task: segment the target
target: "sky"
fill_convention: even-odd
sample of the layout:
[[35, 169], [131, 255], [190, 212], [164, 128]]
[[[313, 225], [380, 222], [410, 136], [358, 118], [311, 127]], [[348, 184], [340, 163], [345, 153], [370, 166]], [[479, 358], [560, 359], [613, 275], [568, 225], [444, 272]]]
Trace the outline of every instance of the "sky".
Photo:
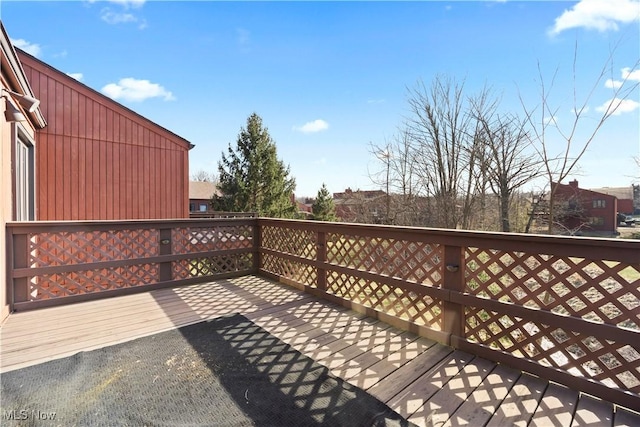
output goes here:
[[[575, 106], [585, 106], [574, 140], [574, 153], [589, 135], [622, 82], [628, 88], [640, 82], [640, 0], [522, 1], [326, 2], [236, 2], [135, 0], [46, 2], [2, 0], [0, 15], [13, 44], [195, 144], [190, 153], [190, 172], [205, 171], [215, 173], [223, 151], [234, 144], [249, 115], [257, 112], [277, 146], [278, 155], [297, 180], [296, 196], [315, 196], [324, 182], [330, 192], [378, 188], [370, 178], [382, 167], [369, 147], [390, 142], [410, 115], [408, 97], [421, 81], [428, 87], [438, 75], [464, 82], [464, 93], [470, 97], [487, 87], [500, 101], [499, 112], [524, 116], [524, 108], [539, 111], [541, 82], [545, 83], [555, 114], [539, 120], [552, 120], [556, 130], [569, 132]], [[633, 159], [640, 156], [640, 89], [636, 87], [597, 133], [570, 180], [577, 179], [583, 188], [627, 186], [640, 182], [640, 168]], [[557, 132], [548, 132], [549, 148], [559, 153], [564, 145]], [[542, 182], [533, 182], [530, 189], [541, 187]]]

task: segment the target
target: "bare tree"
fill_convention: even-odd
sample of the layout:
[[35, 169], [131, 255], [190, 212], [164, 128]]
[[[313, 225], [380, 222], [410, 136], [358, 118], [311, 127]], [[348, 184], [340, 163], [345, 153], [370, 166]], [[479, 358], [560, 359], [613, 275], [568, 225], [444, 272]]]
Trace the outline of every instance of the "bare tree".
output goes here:
[[[447, 78], [437, 77], [428, 89], [421, 81], [409, 94], [410, 115], [405, 126], [392, 141], [381, 146], [371, 145], [371, 152], [382, 165], [372, 180], [393, 195], [387, 196], [387, 216], [390, 223], [403, 224], [414, 221], [411, 225], [427, 225], [450, 228], [510, 230], [509, 212], [514, 193], [538, 173], [531, 164], [531, 157], [524, 154], [529, 142], [521, 122], [514, 116], [501, 117], [496, 112], [498, 101], [491, 96], [487, 87], [471, 97], [463, 93], [464, 85]], [[492, 199], [497, 195], [501, 203], [500, 215]], [[499, 228], [495, 219], [499, 217], [503, 224]]]
[[542, 166], [535, 153], [530, 152], [531, 141], [525, 129], [525, 123], [516, 116], [511, 114], [501, 116], [495, 113], [495, 109], [476, 108], [475, 117], [479, 127], [479, 134], [478, 138], [483, 144], [483, 154], [482, 175], [486, 180], [491, 191], [498, 199], [501, 230], [505, 232], [512, 231], [510, 216], [510, 211], [516, 192], [525, 185], [540, 175]]
[[379, 170], [370, 175], [370, 180], [385, 190], [387, 194], [385, 202], [386, 216], [386, 224], [424, 226], [425, 210], [425, 197], [416, 173], [416, 155], [408, 129], [404, 127], [389, 141], [382, 145], [370, 144], [370, 152], [381, 164]]
[[191, 175], [191, 181], [206, 182], [216, 182], [216, 175], [203, 170], [198, 170]]
[[[588, 106], [596, 89], [601, 85], [607, 76], [612, 76], [612, 69], [614, 48], [605, 62], [591, 89], [580, 102], [576, 91], [578, 47], [576, 42], [573, 60], [573, 110], [573, 118], [563, 127], [556, 118], [561, 106], [553, 106], [550, 96], [554, 89], [558, 68], [554, 73], [548, 85], [545, 80], [539, 62], [538, 69], [540, 96], [540, 104], [535, 108], [528, 107], [520, 94], [520, 101], [525, 113], [525, 119], [530, 128], [535, 147], [543, 163], [544, 173], [548, 181], [548, 232], [553, 232], [555, 209], [556, 183], [560, 183], [572, 173], [602, 127], [618, 110], [627, 98], [637, 89], [639, 84], [628, 79], [640, 64], [640, 59], [622, 75], [622, 80], [613, 85], [611, 99], [598, 117], [587, 116]], [[554, 152], [551, 141], [561, 146], [560, 150]], [[586, 130], [586, 136], [576, 137], [579, 130]], [[593, 123], [589, 130], [588, 122]]]
[[409, 102], [411, 114], [407, 125], [416, 151], [415, 160], [417, 164], [416, 173], [433, 204], [434, 225], [447, 228], [469, 228], [474, 212], [474, 207], [478, 190], [476, 177], [477, 169], [482, 163], [478, 146], [479, 142], [476, 137], [476, 128], [471, 111], [471, 105], [484, 105], [484, 102], [474, 102], [473, 99], [486, 99], [486, 90], [473, 98], [465, 97], [463, 93], [464, 85], [449, 78], [436, 77], [428, 90], [421, 81], [410, 93]]

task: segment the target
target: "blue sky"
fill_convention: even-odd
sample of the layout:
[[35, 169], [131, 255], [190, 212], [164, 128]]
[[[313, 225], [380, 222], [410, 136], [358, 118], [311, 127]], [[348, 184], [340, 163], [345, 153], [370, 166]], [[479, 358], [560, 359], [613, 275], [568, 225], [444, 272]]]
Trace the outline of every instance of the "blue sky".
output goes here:
[[[640, 0], [527, 1], [335, 2], [237, 2], [120, 0], [52, 2], [2, 1], [0, 12], [6, 29], [16, 45], [197, 145], [190, 153], [190, 169], [216, 172], [221, 153], [234, 140], [252, 112], [259, 113], [277, 144], [279, 157], [291, 167], [299, 196], [314, 196], [324, 181], [331, 192], [374, 188], [369, 175], [379, 167], [369, 151], [369, 143], [382, 144], [392, 138], [408, 113], [407, 93], [420, 79], [428, 86], [437, 74], [465, 81], [465, 93], [471, 95], [487, 85], [502, 99], [500, 110], [522, 115], [521, 97], [531, 109], [539, 103], [538, 63], [548, 83], [557, 69], [556, 83], [551, 94], [558, 126], [570, 124], [573, 94], [572, 61], [578, 45], [576, 91], [579, 103], [588, 98], [589, 112], [578, 130], [578, 143], [599, 116], [598, 109], [612, 98], [612, 88], [626, 76], [628, 85], [640, 80], [640, 72], [628, 72], [640, 59]], [[627, 186], [640, 180], [640, 169], [632, 159], [640, 154], [640, 91], [636, 88], [615, 116], [611, 116], [580, 163], [580, 170], [569, 177], [579, 179], [581, 187]], [[594, 86], [613, 46], [617, 45], [607, 76]], [[560, 142], [550, 135], [550, 146], [560, 148]]]

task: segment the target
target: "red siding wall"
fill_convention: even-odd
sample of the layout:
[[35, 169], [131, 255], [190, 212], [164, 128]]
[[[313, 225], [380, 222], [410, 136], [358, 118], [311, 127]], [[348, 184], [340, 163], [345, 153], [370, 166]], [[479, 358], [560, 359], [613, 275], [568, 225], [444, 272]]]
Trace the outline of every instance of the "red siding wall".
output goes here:
[[633, 200], [629, 199], [618, 199], [618, 211], [622, 213], [631, 215], [634, 211], [633, 202]]
[[41, 220], [98, 220], [188, 218], [188, 158], [189, 142], [183, 139], [23, 52], [18, 52], [19, 57], [35, 94], [41, 101], [41, 108], [49, 125], [37, 133], [36, 160], [36, 219]]

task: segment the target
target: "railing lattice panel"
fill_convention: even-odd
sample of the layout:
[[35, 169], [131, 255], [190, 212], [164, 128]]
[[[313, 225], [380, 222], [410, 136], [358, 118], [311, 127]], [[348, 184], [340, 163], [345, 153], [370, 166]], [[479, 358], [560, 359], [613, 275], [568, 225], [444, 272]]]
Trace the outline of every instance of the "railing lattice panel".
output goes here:
[[217, 226], [197, 227], [185, 227], [175, 228], [171, 230], [172, 253], [177, 254], [196, 252], [245, 248], [251, 248], [253, 245], [253, 227], [249, 225], [215, 225]]
[[400, 240], [389, 238], [361, 236], [329, 233], [327, 237], [327, 262], [397, 278], [412, 282], [440, 286], [442, 282], [442, 246], [425, 242]]
[[281, 227], [269, 226], [264, 226], [261, 230], [261, 246], [264, 248], [309, 259], [315, 259], [317, 255], [316, 237], [316, 233], [312, 231]]
[[97, 262], [108, 260], [117, 260], [148, 257], [157, 255], [159, 233], [158, 229], [129, 229], [125, 230], [95, 231], [74, 231], [46, 232], [28, 235], [29, 247], [29, 267], [35, 267], [56, 266]]
[[153, 264], [132, 265], [125, 268], [121, 267], [99, 269], [95, 270], [65, 272], [52, 274], [44, 274], [30, 279], [29, 300], [35, 301], [77, 295], [93, 293], [137, 286], [145, 284], [152, 283], [157, 280], [158, 272], [158, 264]]
[[173, 276], [174, 280], [222, 274], [252, 269], [253, 258], [253, 254], [240, 254], [238, 255], [224, 255], [201, 258], [194, 258], [172, 262]]
[[502, 301], [513, 302], [526, 307], [544, 309], [559, 314], [577, 317], [596, 322], [610, 324], [631, 329], [640, 330], [640, 266], [608, 261], [521, 252], [508, 252], [489, 249], [466, 248], [466, 292], [476, 295]]
[[442, 302], [434, 300], [428, 296], [422, 295], [393, 286], [372, 281], [345, 274], [332, 273], [327, 276], [327, 292], [347, 300], [356, 302], [365, 306], [420, 325], [424, 325], [437, 330], [442, 330]]
[[465, 311], [466, 319], [466, 335], [469, 340], [503, 351], [538, 362], [542, 365], [565, 370], [574, 375], [599, 381], [608, 386], [640, 393], [640, 342], [636, 345], [623, 345], [603, 339], [573, 332], [566, 329], [543, 324], [520, 318], [468, 306]]
[[299, 283], [308, 284], [312, 287], [316, 287], [317, 279], [317, 272], [316, 268], [302, 263], [268, 254], [264, 254], [262, 260], [262, 268], [269, 273], [286, 278]]

